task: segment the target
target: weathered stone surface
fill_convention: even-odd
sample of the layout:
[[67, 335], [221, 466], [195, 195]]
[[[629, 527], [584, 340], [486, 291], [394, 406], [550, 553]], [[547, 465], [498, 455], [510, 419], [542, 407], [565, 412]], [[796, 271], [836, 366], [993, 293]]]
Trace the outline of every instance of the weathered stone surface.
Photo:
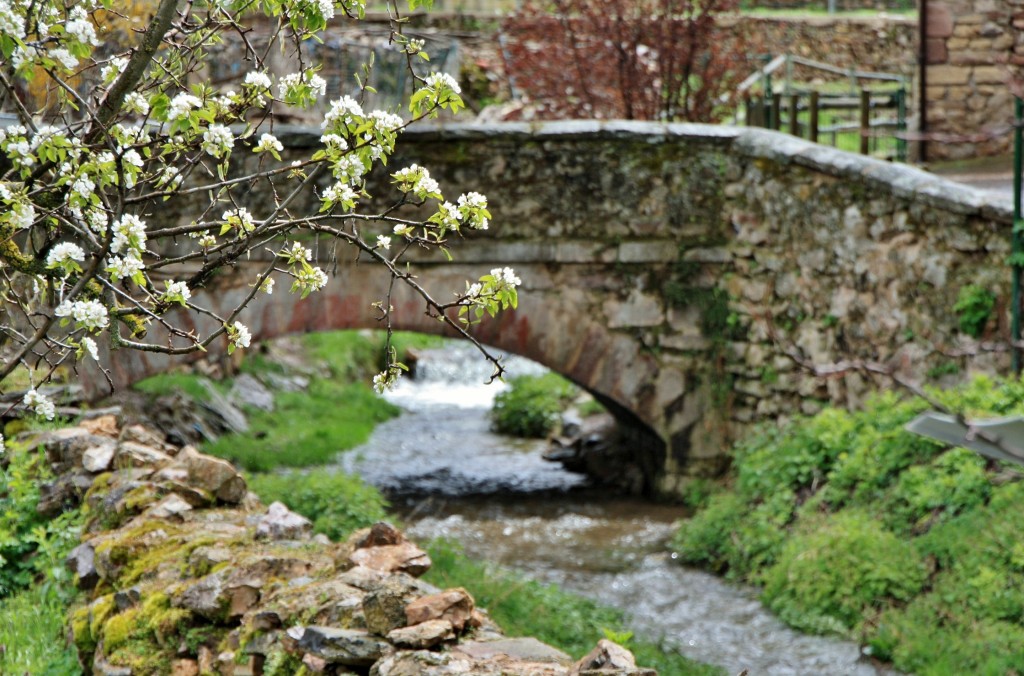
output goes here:
[[171, 672], [172, 676], [199, 676], [200, 673], [198, 661], [190, 659], [178, 659], [173, 661], [171, 666], [172, 670]]
[[449, 621], [457, 632], [461, 632], [466, 625], [472, 618], [474, 607], [474, 600], [463, 588], [457, 588], [419, 598], [406, 606], [405, 612], [408, 625], [415, 625], [430, 620], [443, 619]]
[[290, 510], [283, 504], [279, 502], [274, 502], [269, 507], [266, 514], [261, 518], [256, 527], [256, 538], [276, 540], [291, 539], [295, 540], [308, 538], [312, 529], [312, 522], [300, 515]]
[[87, 471], [96, 473], [105, 471], [109, 469], [115, 454], [116, 449], [116, 445], [112, 440], [107, 443], [93, 446], [86, 450], [83, 454], [82, 462], [83, 468]]
[[573, 666], [572, 674], [574, 675], [598, 670], [604, 672], [620, 670], [635, 670], [637, 666], [635, 658], [631, 652], [623, 647], [607, 639], [601, 639], [596, 647]]
[[370, 527], [358, 530], [349, 537], [348, 541], [354, 548], [362, 548], [400, 544], [407, 541], [403, 534], [390, 523], [381, 521], [374, 524]]
[[509, 638], [490, 641], [478, 641], [463, 643], [453, 648], [453, 652], [463, 654], [478, 660], [485, 660], [504, 655], [517, 660], [536, 663], [548, 663], [564, 665], [572, 665], [572, 658], [565, 653], [543, 643], [531, 637]]
[[456, 635], [453, 625], [446, 619], [428, 620], [428, 621], [409, 627], [396, 628], [387, 633], [387, 640], [399, 648], [419, 649], [431, 648], [447, 641], [455, 640]]
[[120, 431], [117, 421], [117, 417], [112, 414], [108, 414], [86, 419], [79, 423], [79, 426], [94, 435], [110, 437], [114, 439], [118, 438]]
[[329, 664], [338, 664], [358, 666], [370, 666], [393, 648], [381, 638], [375, 637], [365, 630], [354, 630], [317, 626], [308, 626], [288, 629], [289, 636], [297, 641], [298, 648], [323, 659]]
[[152, 447], [129, 441], [122, 441], [117, 446], [113, 459], [114, 466], [119, 469], [130, 468], [151, 468], [156, 469], [170, 464], [173, 460], [170, 456]]
[[271, 411], [274, 407], [274, 401], [273, 394], [255, 377], [247, 373], [241, 373], [236, 377], [230, 393], [230, 398], [242, 404], [264, 411]]
[[403, 627], [407, 624], [406, 607], [416, 596], [416, 590], [398, 579], [390, 578], [364, 597], [362, 603], [362, 608], [367, 628], [372, 632], [382, 636], [387, 635], [394, 629]]
[[212, 494], [219, 500], [229, 503], [237, 503], [242, 501], [246, 493], [246, 485], [243, 479], [230, 463], [216, 458], [198, 453], [193, 447], [186, 446], [176, 455], [174, 467], [184, 469], [190, 482], [195, 486]]
[[89, 543], [83, 543], [71, 550], [66, 560], [66, 565], [75, 576], [78, 586], [82, 589], [93, 589], [100, 578], [95, 566], [95, 550]]
[[354, 550], [348, 557], [352, 564], [384, 572], [403, 571], [415, 576], [422, 575], [430, 568], [431, 562], [426, 552], [410, 542], [404, 542], [399, 544], [366, 547]]

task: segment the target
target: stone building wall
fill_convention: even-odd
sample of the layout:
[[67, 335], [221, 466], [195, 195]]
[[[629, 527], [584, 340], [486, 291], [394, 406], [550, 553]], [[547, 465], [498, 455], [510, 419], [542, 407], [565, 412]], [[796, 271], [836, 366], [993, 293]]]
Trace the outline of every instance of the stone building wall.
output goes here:
[[1007, 128], [1013, 116], [1013, 98], [1008, 81], [1024, 64], [1024, 0], [928, 0], [927, 49], [927, 71], [928, 131], [942, 136], [928, 145], [928, 159], [957, 159], [1000, 154], [1010, 151], [1011, 135]]

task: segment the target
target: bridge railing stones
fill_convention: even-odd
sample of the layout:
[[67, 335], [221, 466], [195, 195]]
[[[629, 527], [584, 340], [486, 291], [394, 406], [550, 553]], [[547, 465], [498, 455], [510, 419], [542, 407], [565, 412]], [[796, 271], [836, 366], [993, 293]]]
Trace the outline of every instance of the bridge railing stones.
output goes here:
[[[767, 130], [700, 125], [586, 121], [537, 124], [449, 125], [406, 130], [389, 172], [414, 162], [428, 167], [448, 196], [475, 189], [489, 197], [492, 227], [455, 245], [453, 265], [438, 256], [416, 256], [414, 271], [441, 298], [497, 265], [513, 265], [524, 280], [519, 310], [477, 327], [481, 337], [496, 347], [537, 360], [591, 390], [644, 433], [648, 490], [673, 492], [691, 475], [718, 471], [726, 464], [728, 443], [758, 421], [817, 411], [825, 403], [856, 406], [874, 385], [855, 373], [823, 381], [806, 376], [785, 354], [795, 349], [817, 364], [857, 357], [891, 362], [920, 377], [935, 368], [949, 381], [978, 370], [995, 371], [1005, 368], [1006, 355], [984, 353], [972, 359], [955, 355], [976, 343], [961, 333], [953, 306], [962, 287], [979, 283], [997, 295], [997, 305], [982, 337], [1002, 340], [1008, 336], [1010, 202], [912, 168], [854, 155]], [[379, 266], [355, 262], [340, 253], [336, 277], [323, 292], [300, 302], [284, 293], [262, 296], [241, 318], [259, 339], [306, 331], [377, 326], [370, 304], [381, 296], [387, 280]], [[399, 327], [438, 334], [443, 329], [414, 294], [402, 289], [394, 299]], [[122, 386], [168, 366], [168, 361], [152, 355], [118, 354], [113, 379]], [[244, 263], [221, 279], [208, 297], [216, 307], [244, 293], [256, 273]], [[318, 144], [319, 130], [279, 126], [274, 130], [289, 151]], [[389, 177], [375, 174], [368, 183], [371, 195], [386, 194]], [[259, 216], [263, 197], [254, 194], [250, 210]]]

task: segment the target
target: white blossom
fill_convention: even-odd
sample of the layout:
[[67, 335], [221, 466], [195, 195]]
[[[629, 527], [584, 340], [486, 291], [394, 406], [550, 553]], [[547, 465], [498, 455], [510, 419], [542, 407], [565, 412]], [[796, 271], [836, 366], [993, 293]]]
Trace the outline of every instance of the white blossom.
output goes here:
[[321, 136], [320, 141], [326, 146], [328, 150], [333, 150], [344, 151], [348, 149], [348, 143], [344, 138], [337, 134], [326, 134]]
[[193, 95], [185, 93], [180, 93], [173, 98], [169, 104], [167, 116], [169, 122], [173, 122], [181, 118], [186, 118], [190, 114], [191, 110], [200, 108], [203, 102], [197, 97]]
[[236, 321], [233, 325], [233, 331], [229, 332], [232, 344], [237, 348], [248, 348], [251, 343], [251, 334], [248, 328], [240, 322]]
[[54, 246], [49, 252], [46, 259], [46, 266], [50, 269], [63, 266], [67, 263], [73, 261], [80, 262], [84, 261], [85, 253], [81, 247], [71, 242], [61, 242]]
[[133, 249], [125, 257], [114, 257], [108, 260], [106, 270], [116, 282], [126, 278], [133, 278], [137, 273], [142, 272], [145, 268], [144, 264]]
[[254, 148], [254, 152], [278, 151], [279, 152], [283, 150], [283, 144], [274, 135], [267, 133], [263, 133], [258, 143]]
[[264, 72], [252, 71], [247, 73], [243, 83], [262, 91], [268, 90], [272, 87], [272, 82], [269, 76]]
[[250, 212], [243, 207], [231, 210], [227, 210], [222, 214], [222, 218], [227, 224], [238, 228], [241, 234], [252, 232], [255, 228], [254, 220]]
[[356, 118], [362, 118], [364, 114], [362, 109], [358, 102], [346, 95], [340, 99], [331, 102], [329, 111], [325, 115], [322, 125], [323, 128], [333, 127], [335, 122], [341, 122], [346, 125], [352, 124]]
[[25, 394], [23, 400], [23, 404], [30, 409], [34, 411], [35, 414], [48, 420], [52, 420], [55, 416], [55, 405], [48, 397], [38, 392], [35, 388], [31, 388]]
[[369, 113], [368, 117], [374, 121], [376, 127], [381, 130], [390, 132], [398, 130], [405, 123], [400, 116], [381, 110], [374, 110]]
[[105, 329], [109, 323], [108, 310], [97, 300], [74, 301], [73, 303], [64, 300], [55, 310], [55, 315], [59, 317], [72, 317], [79, 326], [91, 330]]
[[150, 109], [149, 102], [143, 94], [136, 92], [130, 92], [125, 97], [123, 104], [126, 111], [132, 113], [136, 113], [140, 115], [147, 115]]
[[426, 86], [432, 89], [437, 90], [443, 87], [449, 89], [456, 94], [461, 94], [461, 89], [457, 81], [450, 75], [446, 73], [431, 73], [425, 80]]
[[95, 189], [95, 184], [87, 175], [80, 175], [72, 184], [72, 192], [87, 200], [91, 197]]
[[275, 282], [275, 279], [272, 277], [267, 277], [260, 286], [260, 290], [268, 295], [272, 295]]
[[337, 183], [323, 190], [322, 198], [333, 203], [353, 200], [357, 198], [357, 193], [348, 185], [344, 183]]
[[169, 280], [165, 282], [166, 289], [162, 296], [163, 299], [168, 302], [176, 302], [182, 305], [186, 305], [187, 301], [191, 298], [191, 291], [185, 282]]
[[304, 246], [299, 242], [295, 241], [292, 244], [290, 249], [284, 252], [284, 256], [293, 262], [302, 261], [309, 262], [312, 258], [312, 251], [308, 248]]
[[48, 56], [63, 65], [68, 70], [74, 70], [78, 65], [78, 60], [68, 49], [62, 48], [55, 48], [48, 51]]
[[13, 206], [11, 213], [11, 221], [16, 229], [26, 229], [32, 226], [36, 218], [36, 214], [34, 206], [31, 202], [20, 202]]
[[382, 248], [386, 250], [390, 250], [391, 242], [391, 237], [384, 235], [377, 235], [377, 246]]
[[513, 289], [521, 284], [521, 280], [515, 274], [512, 268], [508, 267], [492, 269], [490, 273], [494, 280], [496, 290], [506, 289]]
[[212, 124], [203, 135], [203, 150], [215, 158], [219, 158], [223, 155], [228, 155], [233, 147], [234, 141], [234, 137], [229, 128], [221, 124]]
[[18, 38], [25, 38], [25, 29], [24, 18], [19, 14], [15, 10], [7, 0], [0, 0], [0, 33], [14, 36]]
[[3, 455], [6, 451], [5, 441], [4, 436], [1, 432], [0, 435], [0, 455]]
[[99, 361], [98, 351], [96, 342], [90, 337], [87, 336], [82, 338], [81, 343], [82, 347], [86, 353], [90, 355], [94, 361]]
[[84, 44], [98, 45], [99, 41], [97, 40], [95, 30], [92, 24], [88, 19], [85, 10], [80, 7], [74, 7], [69, 14], [69, 18], [65, 25], [65, 32], [73, 36], [80, 42]]
[[460, 207], [476, 209], [487, 209], [487, 200], [485, 196], [475, 192], [470, 192], [460, 196], [458, 199], [458, 204]]
[[145, 223], [135, 215], [127, 214], [113, 223], [114, 236], [110, 248], [112, 253], [120, 253], [122, 249], [143, 250], [146, 240]]

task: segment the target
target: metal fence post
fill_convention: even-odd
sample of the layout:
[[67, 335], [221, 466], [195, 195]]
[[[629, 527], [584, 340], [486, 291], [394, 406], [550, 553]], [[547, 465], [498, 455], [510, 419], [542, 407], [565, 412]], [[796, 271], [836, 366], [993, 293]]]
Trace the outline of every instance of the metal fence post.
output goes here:
[[1012, 363], [1014, 374], [1021, 375], [1021, 349], [1018, 345], [1021, 338], [1021, 290], [1022, 254], [1024, 235], [1021, 231], [1024, 227], [1022, 216], [1022, 180], [1024, 180], [1024, 167], [1022, 163], [1024, 152], [1024, 99], [1015, 98], [1014, 150], [1014, 216], [1012, 236], [1012, 294], [1011, 339], [1014, 345], [1012, 352]]

